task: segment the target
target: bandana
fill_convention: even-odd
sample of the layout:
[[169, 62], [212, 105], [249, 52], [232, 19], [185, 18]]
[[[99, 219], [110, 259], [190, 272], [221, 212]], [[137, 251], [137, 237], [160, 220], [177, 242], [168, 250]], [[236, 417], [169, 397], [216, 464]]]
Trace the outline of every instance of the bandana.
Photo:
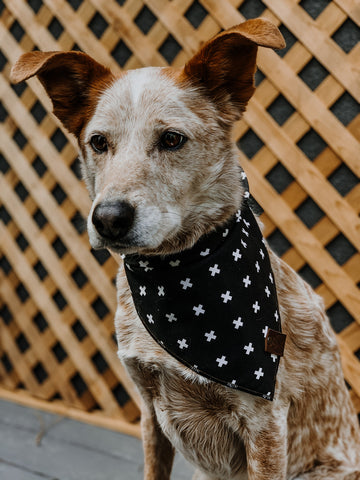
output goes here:
[[247, 190], [241, 207], [227, 224], [202, 237], [193, 248], [174, 255], [154, 256], [126, 255], [124, 260], [126, 273], [137, 312], [142, 322], [157, 343], [180, 362], [200, 375], [231, 388], [243, 391], [272, 400], [274, 395], [276, 376], [280, 358], [283, 354], [285, 335], [281, 333], [281, 325], [275, 283], [266, 246], [257, 222], [248, 205], [249, 194]]

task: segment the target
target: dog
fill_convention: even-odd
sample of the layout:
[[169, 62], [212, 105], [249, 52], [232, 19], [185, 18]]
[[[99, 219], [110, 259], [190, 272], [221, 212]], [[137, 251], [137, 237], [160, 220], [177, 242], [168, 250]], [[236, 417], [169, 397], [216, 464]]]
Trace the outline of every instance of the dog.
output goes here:
[[[141, 255], [149, 259], [163, 259], [191, 249], [202, 239], [227, 223], [244, 203], [246, 189], [240, 181], [237, 150], [231, 139], [232, 124], [242, 116], [253, 93], [257, 50], [259, 46], [275, 49], [285, 47], [280, 31], [270, 22], [262, 18], [250, 20], [224, 31], [205, 43], [183, 68], [144, 68], [115, 75], [83, 52], [32, 52], [24, 54], [13, 67], [11, 77], [15, 84], [37, 75], [52, 101], [54, 112], [67, 130], [75, 135], [78, 141], [84, 179], [93, 203], [88, 220], [89, 239], [93, 248], [107, 248], [128, 258]], [[117, 279], [118, 305], [115, 321], [119, 356], [142, 396], [141, 419], [145, 464], [144, 479], [149, 480], [169, 480], [175, 449], [196, 467], [195, 480], [322, 480], [360, 480], [360, 438], [358, 422], [344, 381], [337, 342], [325, 313], [323, 302], [301, 278], [266, 246], [275, 281], [283, 334], [287, 335], [284, 355], [279, 364], [274, 397], [270, 399], [228, 386], [202, 375], [168, 352], [147, 330], [138, 315], [123, 267], [119, 271]]]

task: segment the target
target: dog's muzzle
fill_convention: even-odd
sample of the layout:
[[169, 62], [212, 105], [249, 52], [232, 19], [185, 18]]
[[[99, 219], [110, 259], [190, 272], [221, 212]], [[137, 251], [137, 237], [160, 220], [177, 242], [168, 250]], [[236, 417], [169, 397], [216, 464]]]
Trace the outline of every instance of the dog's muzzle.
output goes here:
[[92, 222], [99, 235], [105, 239], [114, 242], [123, 239], [129, 232], [134, 222], [135, 210], [133, 206], [126, 202], [122, 201], [109, 201], [107, 202], [99, 203], [95, 208], [92, 215]]

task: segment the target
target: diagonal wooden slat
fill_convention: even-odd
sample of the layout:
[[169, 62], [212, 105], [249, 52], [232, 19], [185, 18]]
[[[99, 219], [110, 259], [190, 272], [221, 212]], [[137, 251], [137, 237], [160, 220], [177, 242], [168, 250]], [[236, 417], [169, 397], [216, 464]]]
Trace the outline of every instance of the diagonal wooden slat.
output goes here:
[[256, 170], [245, 156], [240, 154], [240, 161], [248, 175], [254, 196], [258, 199], [260, 204], [265, 205], [271, 205], [272, 208], [267, 213], [289, 238], [294, 243], [301, 254], [307, 259], [323, 280], [337, 295], [357, 320], [360, 324], [360, 297], [357, 290], [352, 281], [342, 270], [331, 257], [323, 248], [322, 244], [310, 233], [289, 207]]
[[[0, 236], [2, 247], [6, 252], [18, 276], [24, 284], [41, 310], [48, 313], [47, 317], [52, 329], [56, 332], [57, 336], [62, 339], [69, 349], [77, 349], [77, 343], [70, 328], [62, 322], [59, 313], [49, 298], [41, 283], [24, 259], [7, 230], [0, 224]], [[96, 370], [87, 357], [80, 350], [74, 359], [78, 369], [91, 390], [106, 413], [120, 415], [115, 401], [108, 389], [103, 379], [97, 374]]]
[[356, 214], [329, 183], [325, 180], [323, 176], [291, 141], [277, 125], [275, 121], [271, 119], [270, 115], [265, 115], [260, 106], [253, 102], [252, 107], [246, 113], [246, 119], [255, 131], [262, 137], [266, 137], [267, 141], [269, 147], [288, 169], [292, 175], [296, 177], [303, 189], [316, 199], [319, 205], [332, 221], [347, 235], [349, 239], [355, 245], [360, 244], [360, 220]]
[[360, 6], [357, 0], [335, 0], [335, 3], [338, 4], [349, 17], [360, 26]]
[[[53, 391], [59, 391], [61, 395], [68, 404], [81, 408], [82, 405], [72, 388], [68, 388], [68, 380], [65, 375], [63, 370], [56, 361], [54, 357], [44, 345], [40, 334], [26, 315], [24, 311], [21, 310], [20, 301], [14, 293], [12, 286], [8, 279], [0, 271], [0, 295], [8, 301], [11, 306], [14, 313], [16, 312], [16, 322], [20, 325], [23, 332], [27, 338], [31, 338], [34, 345], [36, 345], [36, 354], [41, 362], [51, 370], [57, 372], [57, 379], [50, 377], [49, 381], [53, 384]], [[37, 384], [33, 392], [37, 392]], [[13, 364], [16, 369], [16, 364], [14, 361]], [[0, 336], [4, 339], [3, 335]]]
[[98, 62], [106, 64], [106, 66], [118, 70], [118, 65], [109, 53], [96, 38], [90, 30], [84, 24], [81, 18], [73, 15], [73, 11], [69, 4], [64, 0], [44, 0], [44, 2], [56, 15], [66, 27], [68, 31], [76, 43], [80, 46], [83, 51], [91, 53], [91, 54]]
[[93, 4], [103, 16], [113, 29], [115, 33], [124, 38], [127, 44], [144, 66], [156, 65], [161, 66], [166, 66], [167, 64], [165, 60], [152, 44], [135, 24], [124, 8], [120, 8], [116, 2], [112, 0], [92, 0]]
[[291, 0], [262, 0], [265, 4], [276, 12], [276, 14], [281, 20], [297, 37], [301, 37], [303, 43], [313, 54], [332, 74], [338, 81], [344, 85], [354, 98], [360, 101], [360, 86], [358, 80], [360, 71], [359, 66], [348, 60], [346, 55], [336, 43], [330, 38], [326, 34], [311, 18], [305, 11]]
[[163, 24], [167, 26], [173, 36], [182, 46], [184, 51], [189, 55], [196, 53], [197, 49], [199, 48], [200, 40], [197, 33], [186, 19], [181, 14], [177, 5], [171, 3], [164, 0], [145, 0], [145, 2], [152, 10]]
[[36, 21], [36, 18], [31, 8], [26, 3], [21, 0], [12, 0], [11, 2], [7, 1], [6, 5], [10, 12], [15, 16], [17, 20], [32, 38], [35, 39], [34, 44], [36, 44], [36, 41], [43, 44], [47, 46], [45, 50], [57, 50], [57, 44], [54, 39], [45, 26]]

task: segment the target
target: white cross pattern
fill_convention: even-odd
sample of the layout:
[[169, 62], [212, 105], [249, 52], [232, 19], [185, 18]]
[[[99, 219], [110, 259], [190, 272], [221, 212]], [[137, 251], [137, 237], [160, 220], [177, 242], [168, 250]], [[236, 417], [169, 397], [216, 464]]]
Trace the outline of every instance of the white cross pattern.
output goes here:
[[271, 354], [271, 359], [272, 357], [273, 362], [276, 362], [277, 358], [277, 355], [273, 354]]
[[245, 345], [244, 350], [246, 350], [246, 355], [250, 355], [250, 353], [254, 352], [254, 349], [252, 343], [248, 343], [250, 344], [246, 346]]
[[247, 243], [242, 240], [241, 239], [241, 243], [244, 248], [247, 248]]
[[234, 255], [234, 259], [237, 263], [237, 260], [242, 258], [242, 256], [239, 249], [236, 249], [236, 250], [232, 252], [233, 257]]
[[221, 270], [218, 268], [218, 264], [214, 264], [214, 266], [209, 268], [210, 273], [211, 271], [211, 276], [215, 276], [215, 275], [220, 273]]
[[240, 222], [242, 218], [241, 214], [241, 210], [238, 210], [236, 213], [236, 222], [238, 223]]
[[223, 365], [227, 365], [228, 363], [228, 361], [227, 361], [225, 356], [223, 354], [221, 358], [217, 358], [216, 361], [218, 362], [218, 366], [220, 369]]
[[249, 234], [244, 228], [243, 229], [242, 227], [242, 231], [248, 238]]
[[173, 267], [178, 267], [180, 264], [180, 260], [178, 259], [179, 260], [171, 261], [169, 263], [172, 268]]
[[277, 311], [275, 311], [274, 316], [274, 317], [276, 321], [277, 323], [279, 319], [279, 315]]
[[250, 222], [247, 222], [244, 218], [243, 221], [247, 228], [249, 228], [250, 224]]
[[266, 327], [262, 330], [263, 335], [264, 333], [264, 338], [266, 338], [268, 331], [269, 327], [268, 326], [264, 326]]
[[229, 231], [229, 229], [225, 229], [222, 235], [224, 238], [228, 235]]
[[268, 298], [270, 297], [271, 293], [268, 287], [269, 286], [266, 286], [265, 291], [266, 294]]
[[146, 296], [146, 286], [140, 286], [140, 296]]
[[158, 296], [165, 296], [164, 286], [158, 286]]
[[269, 273], [269, 278], [272, 284], [273, 282], [274, 284], [273, 280], [273, 277], [271, 273]]
[[260, 309], [260, 307], [258, 302], [256, 299], [256, 301], [252, 306], [253, 309], [255, 314], [257, 314]]
[[144, 271], [147, 272], [153, 270], [153, 268], [148, 266], [149, 265], [149, 261], [140, 261], [139, 264], [140, 267], [144, 268]]
[[181, 280], [180, 283], [181, 284], [183, 285], [183, 290], [186, 290], [187, 288], [191, 288], [193, 285], [190, 280], [190, 278], [186, 278], [186, 280]]
[[243, 281], [245, 288], [247, 288], [251, 285], [251, 281], [249, 275], [247, 275], [244, 279], [243, 277]]
[[179, 348], [181, 349], [188, 348], [189, 345], [187, 344], [186, 339], [183, 338], [182, 340], [177, 340], [178, 345], [179, 343]]
[[258, 261], [256, 261], [255, 265], [257, 272], [258, 274], [260, 270], [260, 266]]
[[214, 334], [216, 333], [212, 330], [209, 332], [204, 334], [206, 335], [203, 335], [207, 337], [207, 342], [211, 342], [211, 340], [214, 340], [218, 337]]
[[170, 323], [174, 321], [177, 321], [177, 319], [174, 313], [169, 313], [171, 314], [166, 314], [166, 316], [167, 318]]
[[153, 316], [154, 315], [148, 314], [147, 313], [147, 318], [149, 323], [154, 323]]
[[258, 370], [254, 371], [254, 375], [255, 375], [257, 380], [258, 380], [265, 375], [264, 374], [264, 373], [261, 367]]
[[223, 299], [223, 303], [227, 303], [227, 302], [232, 300], [232, 297], [230, 291], [226, 291], [228, 292], [221, 294], [221, 296]]
[[239, 318], [235, 320], [233, 320], [233, 324], [235, 325], [235, 329], [240, 329], [238, 328], [243, 326], [243, 323], [241, 317], [237, 317]]
[[259, 252], [263, 260], [264, 260], [265, 255], [262, 249], [260, 249]]
[[207, 249], [201, 252], [200, 253], [201, 256], [208, 256], [210, 252], [210, 249], [209, 248], [205, 248]]
[[204, 305], [200, 304], [196, 307], [195, 305], [193, 308], [194, 312], [195, 310], [195, 315], [198, 316], [205, 313], [205, 309], [204, 311], [203, 306]]

